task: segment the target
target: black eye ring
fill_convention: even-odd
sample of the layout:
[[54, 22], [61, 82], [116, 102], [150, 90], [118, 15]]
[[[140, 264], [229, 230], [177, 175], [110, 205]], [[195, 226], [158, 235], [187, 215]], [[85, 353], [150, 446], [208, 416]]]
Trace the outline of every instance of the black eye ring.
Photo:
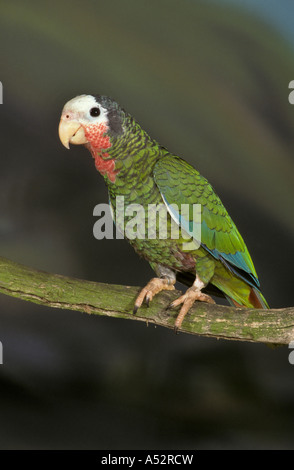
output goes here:
[[93, 117], [95, 117], [99, 116], [101, 111], [100, 110], [98, 107], [94, 107], [90, 109], [90, 115]]

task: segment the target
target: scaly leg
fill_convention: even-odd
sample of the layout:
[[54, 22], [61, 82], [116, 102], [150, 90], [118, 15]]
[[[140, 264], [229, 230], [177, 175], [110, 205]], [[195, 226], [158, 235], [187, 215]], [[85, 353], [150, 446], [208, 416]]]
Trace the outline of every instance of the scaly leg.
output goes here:
[[201, 292], [201, 290], [207, 285], [201, 281], [199, 277], [196, 274], [196, 279], [191, 287], [187, 289], [186, 293], [171, 303], [170, 306], [172, 308], [176, 307], [181, 304], [183, 304], [175, 322], [175, 331], [176, 333], [181, 326], [185, 316], [188, 312], [196, 300], [214, 304], [214, 300], [208, 295]]
[[145, 300], [148, 307], [150, 302], [155, 295], [164, 290], [175, 290], [174, 284], [176, 283], [176, 277], [173, 271], [163, 266], [153, 264], [152, 266], [156, 273], [159, 277], [151, 279], [146, 286], [142, 289], [135, 302], [133, 313], [135, 314], [141, 306], [145, 298]]

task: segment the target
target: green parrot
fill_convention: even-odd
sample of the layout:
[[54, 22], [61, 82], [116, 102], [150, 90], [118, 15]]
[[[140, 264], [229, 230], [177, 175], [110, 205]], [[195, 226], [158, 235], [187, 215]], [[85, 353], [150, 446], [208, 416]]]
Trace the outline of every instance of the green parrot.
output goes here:
[[[158, 217], [148, 218], [148, 236], [130, 237], [125, 229], [130, 221], [129, 215], [120, 223], [126, 237], [138, 254], [148, 260], [156, 275], [142, 290], [135, 301], [134, 314], [145, 300], [148, 306], [154, 296], [164, 290], [173, 290], [177, 280], [188, 286], [187, 292], [171, 303], [170, 308], [182, 306], [175, 322], [175, 330], [179, 329], [185, 316], [195, 301], [215, 303], [210, 295], [226, 297], [232, 305], [256, 308], [270, 308], [260, 290], [260, 284], [249, 252], [238, 230], [221, 201], [210, 184], [200, 173], [184, 160], [171, 153], [148, 135], [128, 112], [122, 109], [118, 103], [109, 97], [98, 95], [80, 95], [67, 102], [63, 109], [59, 126], [59, 137], [65, 147], [69, 149], [69, 144], [84, 144], [92, 154], [96, 168], [104, 178], [109, 192], [109, 199], [115, 221], [118, 200], [122, 200], [125, 212], [130, 205], [139, 205], [145, 212], [141, 219], [142, 227], [146, 220], [146, 214], [150, 208], [165, 207], [166, 237], [159, 236], [160, 226], [164, 214], [159, 212]], [[190, 208], [200, 207], [200, 218], [195, 221]], [[183, 211], [179, 208], [188, 207], [188, 211]]]

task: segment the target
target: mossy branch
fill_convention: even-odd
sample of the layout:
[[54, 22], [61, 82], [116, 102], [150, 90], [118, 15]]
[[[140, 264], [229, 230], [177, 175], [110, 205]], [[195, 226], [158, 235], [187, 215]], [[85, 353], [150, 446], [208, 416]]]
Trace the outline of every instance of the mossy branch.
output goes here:
[[[178, 310], [167, 310], [167, 305], [180, 294], [176, 291], [161, 292], [151, 303], [148, 309], [144, 304], [134, 316], [132, 312], [134, 301], [141, 288], [117, 285], [111, 285], [82, 280], [48, 273], [29, 268], [0, 257], [0, 292], [7, 295], [50, 307], [84, 312], [91, 314], [141, 321], [173, 329]], [[238, 308], [216, 305], [212, 305], [201, 302], [197, 302], [186, 317], [181, 328], [182, 332], [225, 339], [277, 344], [287, 344], [294, 339], [294, 308], [273, 309], [269, 310]]]

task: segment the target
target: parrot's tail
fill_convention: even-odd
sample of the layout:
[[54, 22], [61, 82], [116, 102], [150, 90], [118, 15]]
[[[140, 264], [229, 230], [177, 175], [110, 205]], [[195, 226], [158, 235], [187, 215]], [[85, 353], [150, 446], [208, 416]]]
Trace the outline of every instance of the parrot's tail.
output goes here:
[[253, 287], [251, 287], [248, 299], [248, 304], [246, 301], [246, 305], [238, 303], [238, 302], [231, 298], [227, 296], [226, 296], [228, 301], [233, 305], [237, 307], [242, 307], [249, 306], [255, 308], [268, 309], [270, 308], [266, 300], [262, 294], [259, 290]]
[[[234, 285], [236, 289], [231, 289], [230, 284], [224, 282], [224, 278], [221, 278], [220, 282], [218, 282], [218, 286], [209, 283], [207, 287], [203, 291], [208, 294], [219, 297], [225, 297], [229, 303], [233, 306], [238, 307], [244, 307], [264, 309], [268, 309], [270, 308], [266, 300], [258, 288], [248, 285], [248, 283], [244, 284], [243, 280], [239, 280], [239, 283]], [[189, 287], [192, 285], [195, 278], [195, 275], [189, 272], [178, 272], [177, 275], [177, 281], [181, 282]], [[232, 296], [237, 293], [239, 294], [235, 296], [238, 300], [233, 299]], [[241, 288], [240, 290], [237, 288]]]

